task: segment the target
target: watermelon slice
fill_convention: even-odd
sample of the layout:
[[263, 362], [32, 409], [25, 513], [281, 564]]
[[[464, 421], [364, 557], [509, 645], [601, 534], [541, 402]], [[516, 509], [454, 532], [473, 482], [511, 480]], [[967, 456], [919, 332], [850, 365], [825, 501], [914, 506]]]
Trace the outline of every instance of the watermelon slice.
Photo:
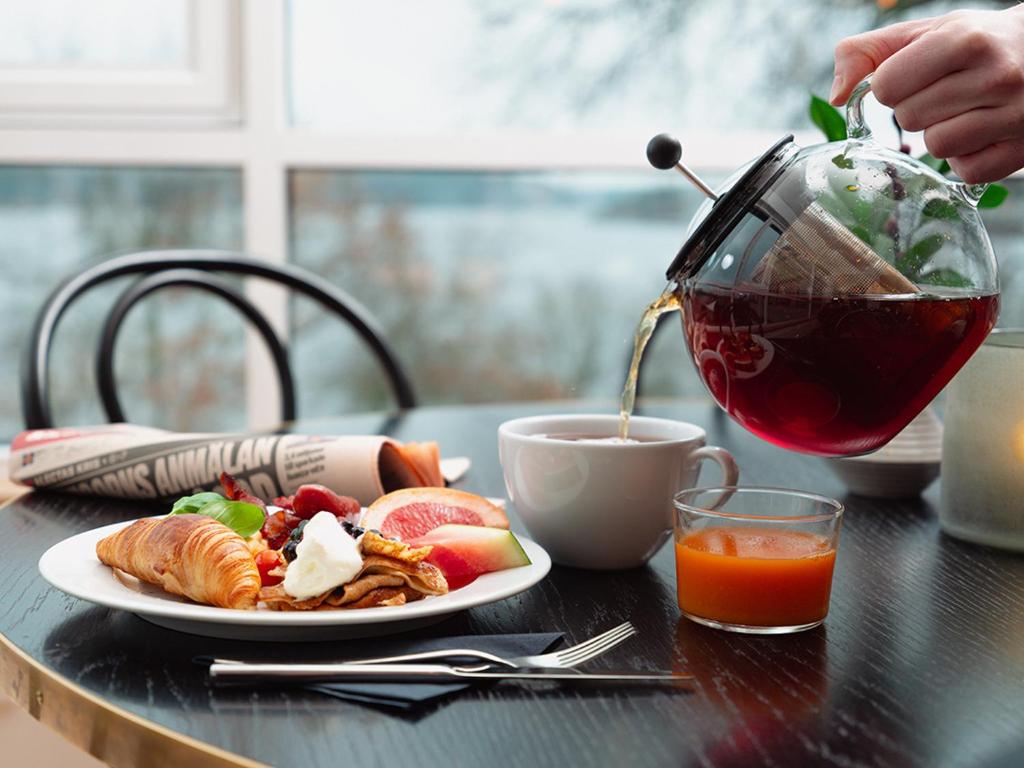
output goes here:
[[425, 534], [441, 525], [452, 524], [508, 529], [509, 521], [504, 512], [485, 498], [468, 492], [445, 488], [409, 488], [393, 492], [377, 499], [365, 512], [360, 523], [361, 527], [368, 530], [375, 529], [387, 536], [397, 537], [404, 541], [409, 541]]
[[409, 543], [415, 546], [431, 545], [432, 549], [426, 560], [441, 569], [445, 576], [450, 590], [457, 589], [468, 584], [482, 574], [532, 564], [514, 534], [507, 530], [470, 525], [444, 524]]

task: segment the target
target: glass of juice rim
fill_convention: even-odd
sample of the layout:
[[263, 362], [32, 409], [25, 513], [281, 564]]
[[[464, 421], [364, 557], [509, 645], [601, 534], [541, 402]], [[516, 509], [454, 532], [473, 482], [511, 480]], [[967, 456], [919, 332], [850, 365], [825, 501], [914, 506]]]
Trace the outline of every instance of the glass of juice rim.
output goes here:
[[678, 604], [683, 615], [696, 622], [719, 629], [752, 634], [781, 634], [807, 630], [822, 624], [828, 611], [843, 505], [836, 500], [811, 492], [771, 487], [718, 486], [685, 490], [675, 495], [675, 551]]

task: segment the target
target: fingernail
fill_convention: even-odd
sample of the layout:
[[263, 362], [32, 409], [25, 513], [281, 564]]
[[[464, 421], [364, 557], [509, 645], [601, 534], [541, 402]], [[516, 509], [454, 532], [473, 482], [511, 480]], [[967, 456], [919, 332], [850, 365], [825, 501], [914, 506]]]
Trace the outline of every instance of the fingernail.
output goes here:
[[830, 103], [835, 103], [837, 95], [842, 91], [843, 79], [838, 73], [835, 77], [832, 85], [829, 99]]

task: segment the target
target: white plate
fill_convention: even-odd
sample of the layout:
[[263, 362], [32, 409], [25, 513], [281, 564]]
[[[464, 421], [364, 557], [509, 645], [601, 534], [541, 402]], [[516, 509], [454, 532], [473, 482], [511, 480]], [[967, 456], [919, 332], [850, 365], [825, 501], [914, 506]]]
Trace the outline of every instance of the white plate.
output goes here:
[[252, 611], [229, 609], [196, 604], [114, 570], [102, 564], [94, 554], [97, 541], [134, 522], [127, 521], [98, 528], [67, 538], [47, 550], [37, 563], [41, 574], [50, 584], [71, 595], [99, 605], [130, 611], [153, 623], [176, 630], [208, 636], [252, 640], [314, 640], [361, 637], [395, 633], [431, 624], [462, 610], [495, 602], [522, 592], [545, 578], [551, 566], [550, 556], [537, 544], [517, 535], [532, 564], [481, 576], [469, 585], [444, 595], [429, 597], [406, 605], [363, 609], [284, 612], [261, 608]]

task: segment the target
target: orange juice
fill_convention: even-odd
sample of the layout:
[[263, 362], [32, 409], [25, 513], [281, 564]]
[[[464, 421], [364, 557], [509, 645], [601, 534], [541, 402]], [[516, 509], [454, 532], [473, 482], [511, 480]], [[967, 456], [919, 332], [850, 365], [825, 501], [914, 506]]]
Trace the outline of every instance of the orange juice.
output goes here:
[[687, 615], [727, 624], [769, 627], [799, 626], [820, 622], [827, 614], [836, 550], [825, 537], [807, 532], [766, 527], [733, 527], [708, 528], [686, 535], [676, 541], [676, 564], [679, 607]]

